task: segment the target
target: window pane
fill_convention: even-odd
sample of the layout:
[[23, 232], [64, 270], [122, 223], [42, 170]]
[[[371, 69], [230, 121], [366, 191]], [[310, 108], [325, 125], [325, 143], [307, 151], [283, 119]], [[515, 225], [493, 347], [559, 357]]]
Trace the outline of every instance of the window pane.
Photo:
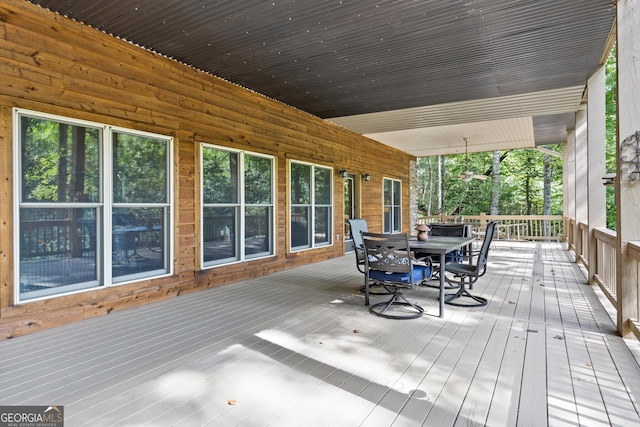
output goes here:
[[250, 204], [272, 204], [272, 198], [272, 160], [267, 158], [246, 155], [244, 164], [245, 170], [245, 203]]
[[310, 198], [311, 190], [311, 166], [292, 162], [291, 165], [291, 204], [310, 204], [311, 200]]
[[203, 193], [204, 203], [212, 204], [219, 203], [238, 203], [238, 154], [222, 150], [204, 147], [203, 152]]
[[96, 209], [76, 208], [21, 208], [19, 237], [20, 241], [19, 279], [20, 283], [20, 299], [23, 300], [94, 286], [98, 278], [96, 245], [100, 242], [97, 238]]
[[113, 133], [113, 199], [115, 203], [167, 203], [167, 141], [165, 140], [119, 133]]
[[401, 228], [400, 224], [401, 222], [400, 207], [397, 206], [393, 208], [393, 231], [396, 232], [400, 232]]
[[310, 241], [309, 218], [310, 212], [309, 207], [293, 207], [291, 217], [291, 247], [310, 247]]
[[399, 181], [393, 181], [393, 204], [397, 206], [401, 206], [401, 182]]
[[383, 209], [384, 212], [383, 217], [383, 232], [386, 233], [391, 233], [393, 230], [392, 225], [392, 221], [391, 208], [388, 206], [384, 206]]
[[132, 275], [143, 277], [150, 272], [163, 272], [168, 271], [165, 251], [166, 229], [164, 218], [165, 208], [114, 208], [112, 216], [112, 274], [115, 281], [122, 281], [123, 275], [128, 278]]
[[205, 263], [214, 263], [217, 261], [229, 261], [238, 259], [236, 240], [237, 208], [232, 207], [207, 207], [203, 209], [203, 258]]
[[332, 189], [331, 184], [331, 169], [323, 168], [315, 167], [315, 204], [327, 205], [331, 204], [331, 193]]
[[272, 222], [273, 208], [269, 207], [250, 207], [245, 209], [245, 254], [247, 257], [268, 255], [273, 253], [272, 246]]
[[315, 210], [315, 221], [314, 240], [316, 244], [325, 244], [330, 243], [331, 239], [331, 230], [330, 207], [316, 207]]
[[99, 154], [101, 133], [98, 129], [77, 126], [48, 120], [21, 116], [21, 144], [22, 202], [100, 202], [99, 189], [100, 158]]
[[388, 179], [384, 179], [383, 184], [383, 204], [388, 206], [392, 204], [392, 181]]

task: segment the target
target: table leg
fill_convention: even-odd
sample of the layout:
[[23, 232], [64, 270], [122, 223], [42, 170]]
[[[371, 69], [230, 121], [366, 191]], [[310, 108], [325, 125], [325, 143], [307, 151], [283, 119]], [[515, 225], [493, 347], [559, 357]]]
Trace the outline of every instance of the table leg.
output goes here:
[[369, 304], [369, 283], [368, 279], [365, 278], [365, 306], [368, 306]]
[[445, 258], [444, 260], [445, 254], [441, 254], [440, 271], [440, 278], [439, 311], [439, 317], [444, 317], [444, 312], [445, 290]]

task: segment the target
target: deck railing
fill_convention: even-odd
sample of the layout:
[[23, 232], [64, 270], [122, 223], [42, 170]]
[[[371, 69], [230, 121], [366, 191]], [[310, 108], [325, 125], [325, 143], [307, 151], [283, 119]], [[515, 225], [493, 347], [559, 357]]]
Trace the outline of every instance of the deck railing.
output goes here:
[[589, 228], [587, 223], [580, 222], [578, 225], [578, 240], [575, 245], [576, 261], [582, 263], [585, 268], [589, 269], [589, 248], [588, 250], [589, 242]]
[[565, 239], [564, 232], [564, 220], [562, 215], [488, 215], [484, 214], [469, 216], [443, 215], [420, 217], [417, 223], [458, 223], [463, 222], [470, 225], [475, 233], [481, 235], [486, 225], [489, 221], [497, 220], [498, 224], [496, 228], [496, 239], [505, 240], [552, 241], [562, 241]]
[[[618, 258], [618, 244], [616, 232], [605, 228], [594, 228], [592, 232], [596, 247], [595, 254], [596, 260], [589, 259], [589, 231], [588, 224], [580, 222], [567, 218], [567, 248], [575, 254], [575, 260], [588, 268], [592, 262], [596, 266], [592, 268], [593, 275], [589, 280], [600, 288], [603, 294], [611, 303], [616, 313], [616, 320], [619, 330], [624, 329], [634, 334], [636, 338], [640, 340], [640, 276], [640, 242], [631, 241], [626, 243], [626, 255], [623, 260]], [[626, 263], [621, 268], [629, 272], [622, 281], [618, 280], [618, 263]], [[622, 301], [621, 295], [625, 296], [626, 301]]]
[[593, 278], [605, 295], [614, 306], [617, 306], [616, 273], [617, 260], [616, 247], [616, 232], [608, 229], [594, 229], [594, 235], [597, 247], [595, 265], [595, 273]]
[[[627, 251], [629, 258], [633, 260], [633, 264], [632, 268], [635, 272], [634, 276], [636, 279], [635, 283], [626, 283], [621, 285], [626, 288], [621, 291], [623, 292], [627, 289], [629, 289], [631, 295], [635, 294], [636, 299], [635, 304], [636, 302], [635, 313], [640, 313], [640, 293], [639, 289], [640, 285], [640, 242], [629, 242], [627, 246]], [[637, 315], [633, 318], [629, 319], [630, 328], [636, 337], [636, 338], [640, 340], [640, 320]], [[629, 287], [633, 286], [633, 290]]]

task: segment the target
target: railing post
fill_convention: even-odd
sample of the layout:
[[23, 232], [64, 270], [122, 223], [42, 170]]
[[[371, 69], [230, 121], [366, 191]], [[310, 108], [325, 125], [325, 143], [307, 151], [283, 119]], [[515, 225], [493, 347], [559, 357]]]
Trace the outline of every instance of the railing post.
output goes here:
[[640, 0], [617, 0], [617, 68], [618, 86], [617, 90], [618, 136], [616, 183], [617, 221], [617, 282], [618, 308], [617, 325], [619, 333], [624, 336], [631, 332], [631, 321], [638, 321], [639, 311], [638, 271], [634, 260], [629, 256], [628, 249], [629, 242], [640, 240], [640, 226], [637, 209], [640, 184], [637, 180], [638, 142], [640, 135], [640, 107], [637, 101], [640, 97], [640, 77], [638, 69], [638, 60], [640, 53]]
[[587, 141], [587, 190], [588, 194], [587, 205], [587, 230], [586, 234], [587, 246], [584, 252], [588, 268], [588, 283], [594, 285], [597, 272], [597, 241], [594, 230], [601, 228], [606, 228], [606, 193], [605, 188], [602, 184], [602, 178], [606, 172], [605, 162], [606, 156], [606, 114], [605, 67], [601, 66], [588, 80], [587, 120], [588, 124], [587, 132], [588, 136]]

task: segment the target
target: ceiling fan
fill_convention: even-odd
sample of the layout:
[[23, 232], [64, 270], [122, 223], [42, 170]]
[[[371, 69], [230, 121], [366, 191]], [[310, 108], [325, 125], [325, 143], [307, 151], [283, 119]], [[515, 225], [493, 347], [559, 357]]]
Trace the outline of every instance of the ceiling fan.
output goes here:
[[465, 171], [461, 173], [459, 179], [465, 182], [469, 182], [473, 179], [486, 180], [488, 176], [475, 174], [469, 170], [468, 155], [468, 138], [464, 136], [465, 146], [465, 163], [466, 167]]

